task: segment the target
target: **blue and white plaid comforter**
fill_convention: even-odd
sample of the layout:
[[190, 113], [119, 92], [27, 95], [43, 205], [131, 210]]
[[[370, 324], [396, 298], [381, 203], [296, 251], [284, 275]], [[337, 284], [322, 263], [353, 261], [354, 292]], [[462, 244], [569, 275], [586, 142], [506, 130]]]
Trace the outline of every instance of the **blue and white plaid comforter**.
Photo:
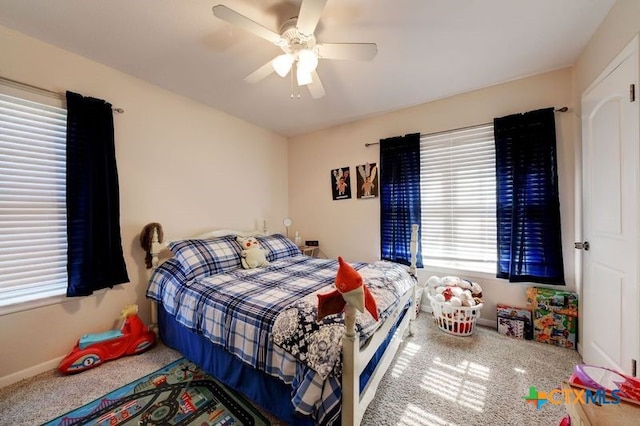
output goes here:
[[[155, 270], [151, 278], [147, 292], [148, 297], [158, 302], [183, 325], [205, 336], [214, 343], [222, 346], [246, 363], [279, 378], [292, 386], [292, 402], [297, 411], [314, 417], [318, 424], [329, 423], [339, 415], [341, 394], [339, 376], [321, 374], [273, 342], [273, 326], [279, 314], [300, 303], [300, 299], [313, 300], [315, 293], [332, 291], [338, 261], [312, 258], [300, 255], [272, 262], [265, 268], [245, 270], [239, 269], [229, 272], [185, 281], [179, 262], [172, 258]], [[406, 272], [406, 267], [385, 262], [377, 262], [369, 265], [360, 263], [352, 264], [361, 274], [370, 287], [391, 286], [394, 293], [402, 294], [415, 283]], [[358, 322], [363, 340], [373, 332], [372, 325], [359, 315]], [[393, 307], [386, 303], [379, 310], [383, 313]]]

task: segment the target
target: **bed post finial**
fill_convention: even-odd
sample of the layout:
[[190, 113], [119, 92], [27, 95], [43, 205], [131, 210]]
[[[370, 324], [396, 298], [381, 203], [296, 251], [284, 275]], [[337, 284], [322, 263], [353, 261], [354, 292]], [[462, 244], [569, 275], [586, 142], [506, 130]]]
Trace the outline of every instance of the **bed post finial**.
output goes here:
[[[146, 268], [155, 270], [157, 268], [159, 261], [159, 254], [162, 249], [163, 233], [162, 225], [156, 222], [152, 222], [144, 226], [140, 235], [140, 242], [141, 246], [145, 252], [145, 262]], [[151, 323], [149, 326], [155, 333], [157, 337], [159, 335], [158, 330], [157, 306], [155, 302], [151, 302]]]
[[152, 268], [155, 269], [158, 264], [158, 256], [162, 247], [160, 243], [163, 241], [163, 232], [161, 224], [156, 222], [152, 222], [144, 226], [140, 234], [140, 244], [146, 254], [145, 259], [146, 268], [148, 269]]
[[159, 260], [159, 254], [161, 250], [162, 245], [161, 244], [159, 233], [157, 228], [154, 228], [152, 236], [152, 241], [150, 253], [152, 258], [152, 268], [155, 269], [157, 268]]
[[342, 424], [347, 425], [357, 425], [361, 422], [356, 411], [359, 405], [360, 399], [359, 379], [360, 375], [357, 363], [359, 348], [359, 336], [356, 330], [356, 308], [351, 303], [347, 303], [344, 309], [345, 330], [345, 334], [342, 340], [343, 356], [342, 398]]
[[410, 260], [411, 264], [409, 269], [410, 275], [416, 276], [416, 267], [418, 235], [419, 225], [413, 223], [411, 231], [410, 250], [411, 256]]

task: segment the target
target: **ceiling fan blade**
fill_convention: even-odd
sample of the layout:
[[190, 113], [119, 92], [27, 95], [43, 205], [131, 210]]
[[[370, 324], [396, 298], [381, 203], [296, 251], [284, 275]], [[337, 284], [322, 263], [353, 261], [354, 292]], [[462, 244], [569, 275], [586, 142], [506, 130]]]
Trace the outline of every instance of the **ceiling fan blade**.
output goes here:
[[281, 36], [265, 27], [237, 12], [223, 5], [220, 4], [212, 7], [213, 13], [216, 17], [241, 28], [275, 44], [281, 43]]
[[312, 82], [307, 85], [308, 88], [313, 99], [317, 99], [322, 97], [325, 95], [325, 91], [319, 76], [316, 71], [312, 71]]
[[309, 36], [313, 34], [319, 21], [327, 0], [303, 0], [300, 9], [298, 16], [297, 27], [298, 31], [303, 34]]
[[374, 43], [324, 43], [318, 45], [318, 57], [326, 59], [351, 60], [359, 60], [368, 61], [373, 59], [377, 53], [377, 45]]
[[246, 76], [244, 80], [250, 83], [256, 83], [261, 80], [265, 78], [275, 71], [274, 70], [271, 60], [265, 64], [252, 73]]

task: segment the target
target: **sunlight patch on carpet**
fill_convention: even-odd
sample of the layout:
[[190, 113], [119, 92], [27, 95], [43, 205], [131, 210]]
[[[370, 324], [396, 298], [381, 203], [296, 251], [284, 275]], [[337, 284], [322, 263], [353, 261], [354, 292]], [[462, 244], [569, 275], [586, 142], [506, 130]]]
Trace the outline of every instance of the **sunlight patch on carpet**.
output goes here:
[[399, 425], [419, 426], [428, 425], [451, 425], [453, 424], [436, 415], [426, 411], [420, 407], [413, 404], [408, 404], [406, 408], [398, 422]]
[[490, 372], [489, 368], [470, 361], [463, 361], [459, 364], [455, 366], [444, 363], [441, 359], [436, 357], [434, 360], [434, 364], [439, 366], [453, 371], [459, 374], [466, 374], [470, 376], [484, 380], [489, 380]]
[[484, 412], [485, 401], [487, 396], [487, 387], [483, 384], [477, 381], [479, 379], [484, 381], [488, 381], [490, 376], [490, 369], [486, 367], [466, 360], [455, 366], [447, 364], [439, 358], [435, 358], [434, 363], [435, 367], [430, 368], [425, 372], [420, 385], [422, 389], [463, 406], [478, 412]]
[[394, 366], [391, 373], [393, 378], [399, 378], [404, 372], [411, 364], [413, 359], [419, 352], [421, 346], [411, 342], [408, 342], [402, 352], [398, 353]]

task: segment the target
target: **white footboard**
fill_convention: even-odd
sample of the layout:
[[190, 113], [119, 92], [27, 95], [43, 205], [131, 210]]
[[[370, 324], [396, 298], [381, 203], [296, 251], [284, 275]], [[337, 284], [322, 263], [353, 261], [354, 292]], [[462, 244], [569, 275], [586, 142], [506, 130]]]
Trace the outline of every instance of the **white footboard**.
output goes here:
[[[416, 284], [402, 296], [393, 313], [369, 340], [365, 346], [361, 348], [355, 325], [355, 316], [356, 308], [348, 302], [345, 308], [345, 335], [342, 340], [343, 352], [342, 401], [342, 425], [359, 425], [367, 407], [375, 395], [378, 386], [394, 357], [405, 333], [412, 334], [411, 324], [416, 319]], [[365, 388], [360, 393], [360, 376], [371, 359], [387, 337], [403, 312], [409, 300], [411, 305], [394, 332], [393, 336], [371, 375]], [[412, 225], [411, 248], [411, 260], [410, 273], [415, 276], [418, 225]]]

